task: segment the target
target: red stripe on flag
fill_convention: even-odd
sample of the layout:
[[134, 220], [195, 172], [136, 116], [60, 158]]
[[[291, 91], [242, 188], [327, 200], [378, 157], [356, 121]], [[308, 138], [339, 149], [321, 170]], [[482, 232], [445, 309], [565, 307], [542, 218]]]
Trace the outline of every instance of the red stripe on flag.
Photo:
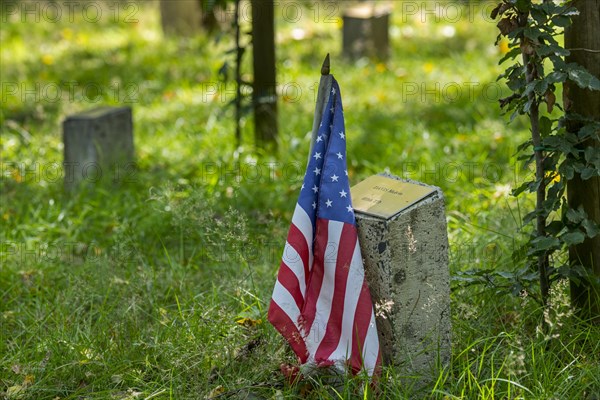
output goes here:
[[316, 313], [316, 308], [323, 280], [324, 270], [324, 262], [326, 254], [328, 235], [328, 220], [317, 218], [316, 225], [316, 237], [314, 245], [314, 258], [305, 298], [306, 298], [302, 314], [304, 329], [306, 333], [310, 332]]
[[342, 323], [345, 307], [345, 301], [347, 281], [351, 263], [357, 241], [357, 234], [354, 226], [344, 223], [339, 241], [336, 261], [335, 272], [334, 290], [331, 305], [331, 309], [325, 333], [320, 345], [315, 355], [315, 360], [319, 362], [328, 360], [330, 356], [336, 349], [339, 343], [342, 331]]
[[302, 260], [304, 267], [305, 283], [308, 284], [310, 266], [309, 265], [309, 251], [308, 244], [306, 240], [305, 236], [295, 224], [291, 224], [290, 229], [288, 235], [287, 241], [297, 252], [300, 256]]
[[294, 299], [299, 310], [301, 310], [304, 302], [304, 298], [301, 292], [300, 286], [298, 282], [298, 278], [290, 268], [282, 261], [280, 265], [280, 269], [278, 275], [278, 280], [285, 289], [291, 294]]
[[272, 300], [268, 312], [268, 318], [271, 323], [289, 343], [293, 350], [298, 356], [300, 363], [305, 363], [308, 358], [308, 352], [302, 336], [296, 327], [296, 326], [286, 313]]
[[362, 287], [354, 317], [354, 328], [352, 334], [352, 356], [351, 354], [350, 364], [354, 373], [357, 373], [362, 368], [363, 362], [362, 355], [373, 309], [369, 290], [365, 279]]

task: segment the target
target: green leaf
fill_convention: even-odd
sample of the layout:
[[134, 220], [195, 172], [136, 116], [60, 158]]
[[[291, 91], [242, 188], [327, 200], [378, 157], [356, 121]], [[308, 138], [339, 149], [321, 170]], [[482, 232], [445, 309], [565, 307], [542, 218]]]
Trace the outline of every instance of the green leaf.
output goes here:
[[578, 150], [565, 136], [561, 135], [554, 135], [552, 136], [548, 136], [543, 139], [543, 143], [544, 147], [548, 148], [554, 151], [559, 151], [565, 154], [570, 154], [576, 156], [578, 152]]
[[525, 215], [523, 219], [523, 224], [526, 225], [532, 222], [536, 217], [537, 216], [537, 212], [536, 211], [532, 211]]
[[567, 74], [563, 72], [555, 71], [547, 75], [544, 79], [546, 81], [550, 84], [561, 83], [567, 80]]
[[575, 64], [575, 66], [571, 63], [569, 66], [568, 72], [569, 78], [577, 84], [580, 88], [592, 90], [600, 90], [600, 80], [591, 74], [583, 68]]
[[525, 37], [530, 39], [533, 41], [537, 41], [539, 37], [542, 33], [539, 29], [534, 27], [529, 26], [524, 28], [523, 33]]
[[584, 150], [585, 160], [589, 163], [591, 164], [597, 162], [600, 157], [600, 148], [589, 146]]
[[554, 67], [555, 72], [556, 71], [560, 71], [566, 69], [567, 64], [566, 63], [563, 58], [554, 54], [550, 54], [548, 57], [551, 61]]
[[599, 171], [595, 168], [587, 167], [581, 171], [581, 179], [584, 180], [584, 181], [596, 176], [600, 176], [600, 171]]
[[553, 221], [547, 225], [546, 229], [549, 234], [553, 235], [557, 235], [563, 229], [565, 225], [562, 221]]
[[566, 213], [565, 216], [568, 221], [574, 224], [578, 224], [585, 219], [585, 212], [581, 209], [576, 210], [571, 208], [569, 208]]
[[511, 191], [511, 195], [516, 197], [527, 190], [529, 186], [529, 182], [525, 182], [518, 187], [514, 189]]
[[561, 175], [565, 177], [565, 179], [570, 180], [574, 178], [575, 172], [573, 167], [569, 164], [563, 164], [559, 170], [561, 174]]
[[598, 123], [591, 123], [593, 124], [588, 124], [581, 128], [579, 132], [578, 133], [578, 137], [581, 139], [586, 139], [593, 136], [598, 133], [600, 133], [600, 124]]
[[514, 47], [501, 58], [498, 64], [500, 65], [506, 61], [510, 59], [513, 59], [521, 54], [520, 48], [516, 47]]
[[586, 231], [588, 237], [593, 238], [599, 234], [600, 234], [600, 226], [599, 226], [593, 221], [587, 218], [585, 219], [584, 219], [581, 225], [583, 226]]
[[531, 15], [534, 20], [540, 25], [544, 23], [547, 19], [548, 18], [546, 13], [542, 10], [538, 8], [533, 8], [531, 11]]
[[515, 273], [508, 271], [497, 271], [496, 274], [504, 278], [509, 279], [514, 279], [515, 277]]
[[536, 51], [539, 56], [544, 57], [550, 54], [553, 54], [558, 56], [565, 57], [570, 55], [570, 51], [559, 46], [554, 44], [550, 45], [543, 45], [539, 47]]
[[574, 231], [576, 232], [570, 232], [563, 235], [560, 238], [563, 242], [569, 246], [574, 245], [576, 245], [584, 242], [586, 238], [586, 237], [583, 232], [579, 231]]
[[544, 116], [540, 118], [539, 122], [539, 126], [540, 132], [542, 136], [549, 136], [552, 131], [552, 122], [548, 117]]
[[563, 15], [559, 15], [552, 18], [552, 20], [553, 24], [559, 27], [567, 27], [572, 24], [571, 23], [571, 19], [568, 17]]
[[543, 251], [551, 249], [555, 249], [560, 247], [560, 242], [556, 237], [540, 236], [542, 237], [537, 237], [531, 241], [532, 250], [536, 251]]
[[536, 5], [532, 8], [540, 8], [544, 13], [548, 15], [553, 15], [561, 12], [560, 11], [561, 7], [557, 5], [552, 2], [544, 2], [544, 3], [537, 5]]

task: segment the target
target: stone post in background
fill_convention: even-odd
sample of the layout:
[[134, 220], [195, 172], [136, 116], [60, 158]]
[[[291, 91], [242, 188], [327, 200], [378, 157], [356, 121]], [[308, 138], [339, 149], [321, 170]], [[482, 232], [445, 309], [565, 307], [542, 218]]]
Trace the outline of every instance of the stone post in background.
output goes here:
[[102, 107], [96, 109], [73, 115], [67, 117], [63, 124], [64, 158], [64, 183], [67, 190], [73, 189], [81, 182], [95, 183], [101, 180], [109, 179], [114, 181], [132, 177], [134, 151], [132, 111], [130, 107]]
[[380, 60], [386, 60], [389, 56], [389, 24], [391, 9], [388, 5], [371, 1], [359, 3], [349, 6], [344, 10], [343, 17], [343, 55], [353, 60], [363, 57], [376, 58]]
[[202, 17], [202, 9], [200, 0], [160, 0], [161, 23], [164, 33], [168, 35], [174, 35], [191, 36], [198, 33], [201, 25]]

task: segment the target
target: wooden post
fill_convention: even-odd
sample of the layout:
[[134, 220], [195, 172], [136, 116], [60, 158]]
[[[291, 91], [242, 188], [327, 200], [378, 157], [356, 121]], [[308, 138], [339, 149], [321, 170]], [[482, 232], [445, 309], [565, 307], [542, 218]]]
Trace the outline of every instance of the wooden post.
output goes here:
[[[579, 10], [580, 15], [573, 18], [573, 25], [567, 28], [565, 34], [565, 46], [572, 54], [567, 58], [567, 62], [574, 62], [584, 67], [593, 75], [600, 78], [600, 0], [575, 0], [572, 5]], [[600, 235], [597, 236], [569, 249], [569, 256], [571, 265], [582, 265], [592, 278], [579, 282], [571, 281], [571, 296], [574, 306], [580, 310], [583, 318], [588, 318], [600, 325], [600, 287], [593, 281], [600, 278]], [[578, 173], [574, 178], [567, 183], [568, 202], [570, 207], [575, 209], [582, 207], [593, 221], [600, 225], [600, 177], [593, 177], [584, 181]], [[593, 91], [581, 89], [574, 82], [567, 82], [563, 93], [565, 107], [567, 114], [572, 113], [577, 114], [600, 121], [600, 91]], [[589, 146], [600, 148], [599, 140], [589, 139], [582, 144], [582, 148]], [[570, 123], [566, 128], [571, 132], [577, 133], [581, 126], [577, 123]]]
[[[384, 363], [398, 366], [402, 372], [420, 382], [435, 378], [440, 367], [450, 361], [451, 351], [450, 284], [448, 261], [448, 242], [444, 200], [441, 189], [417, 182], [405, 180], [389, 175], [371, 177], [351, 188], [351, 192], [367, 280], [375, 308], [381, 348]], [[396, 207], [402, 211], [390, 216], [366, 213], [370, 204], [389, 209]]]
[[321, 68], [321, 76], [318, 89], [315, 109], [310, 146], [308, 157], [309, 163], [313, 153], [313, 149], [318, 133], [320, 123], [324, 110], [328, 103], [331, 92], [332, 81], [332, 77], [330, 74], [330, 56], [328, 53]]
[[274, 13], [274, 0], [252, 0], [252, 24], [253, 46], [253, 69], [254, 73], [253, 92], [253, 101], [256, 145], [260, 147], [267, 145], [276, 146], [278, 128], [277, 123], [277, 100], [276, 87]]
[[343, 51], [344, 55], [354, 60], [364, 57], [370, 57], [385, 60], [389, 57], [389, 20], [391, 12], [391, 8], [386, 5], [377, 5], [372, 2], [363, 2], [349, 7], [344, 11], [343, 20]]
[[115, 181], [131, 178], [133, 167], [134, 146], [133, 141], [133, 132], [132, 111], [130, 107], [103, 107], [67, 117], [63, 124], [65, 187], [68, 191], [83, 182], [94, 183], [108, 179]]

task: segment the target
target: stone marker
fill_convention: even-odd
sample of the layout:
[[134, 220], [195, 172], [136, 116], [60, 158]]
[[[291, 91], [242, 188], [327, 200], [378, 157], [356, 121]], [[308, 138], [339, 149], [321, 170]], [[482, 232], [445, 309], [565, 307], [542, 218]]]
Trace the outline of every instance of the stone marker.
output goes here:
[[343, 17], [343, 54], [351, 59], [355, 60], [364, 57], [373, 57], [382, 60], [386, 60], [389, 56], [389, 21], [392, 8], [384, 4], [372, 2], [365, 2], [350, 6], [344, 10]]
[[418, 375], [420, 379], [435, 378], [438, 367], [447, 363], [451, 355], [451, 334], [447, 228], [443, 194], [439, 188], [412, 181], [405, 180], [389, 175], [379, 175], [369, 178], [353, 187], [351, 193], [355, 210], [361, 249], [364, 260], [365, 272], [375, 307], [382, 354], [384, 363], [396, 365], [405, 373]]
[[103, 179], [120, 180], [128, 177], [132, 173], [134, 152], [132, 112], [131, 107], [103, 107], [66, 117], [63, 126], [64, 156], [64, 181], [66, 189], [72, 189], [82, 182], [94, 183]]
[[160, 0], [161, 23], [164, 33], [168, 35], [174, 35], [191, 36], [197, 33], [202, 19], [202, 9], [200, 0]]

